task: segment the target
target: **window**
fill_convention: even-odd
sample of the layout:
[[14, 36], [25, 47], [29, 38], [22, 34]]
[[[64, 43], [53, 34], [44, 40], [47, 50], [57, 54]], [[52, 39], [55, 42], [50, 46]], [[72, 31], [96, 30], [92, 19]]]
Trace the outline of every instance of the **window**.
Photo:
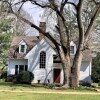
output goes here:
[[27, 71], [28, 67], [29, 66], [25, 65], [25, 71]]
[[28, 69], [28, 65], [15, 65], [15, 75], [16, 75], [20, 74], [18, 73], [22, 71], [27, 71]]
[[73, 54], [74, 54], [74, 46], [70, 46], [70, 53]]
[[21, 50], [20, 51], [24, 53], [25, 51], [25, 45], [21, 45]]
[[19, 65], [19, 72], [24, 71], [24, 65]]
[[40, 54], [40, 68], [45, 68], [46, 62], [46, 54], [43, 50]]
[[15, 75], [18, 75], [18, 65], [15, 65]]

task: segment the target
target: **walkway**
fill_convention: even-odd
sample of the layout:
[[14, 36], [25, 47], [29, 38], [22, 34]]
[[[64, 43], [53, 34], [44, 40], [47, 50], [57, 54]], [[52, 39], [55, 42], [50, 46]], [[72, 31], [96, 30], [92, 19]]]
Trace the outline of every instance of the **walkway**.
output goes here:
[[100, 95], [100, 91], [98, 92], [66, 92], [62, 91], [64, 92], [58, 91], [28, 91], [14, 90], [0, 90], [0, 92], [4, 92], [17, 93], [34, 93], [39, 94], [37, 93], [42, 94], [81, 94], [79, 95], [83, 94], [81, 95], [85, 94], [98, 95]]

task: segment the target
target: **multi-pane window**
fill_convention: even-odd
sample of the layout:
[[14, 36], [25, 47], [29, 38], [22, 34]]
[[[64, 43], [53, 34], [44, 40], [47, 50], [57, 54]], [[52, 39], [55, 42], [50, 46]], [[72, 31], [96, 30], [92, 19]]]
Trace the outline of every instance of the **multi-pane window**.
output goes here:
[[24, 65], [19, 65], [19, 72], [24, 71]]
[[21, 45], [21, 50], [20, 51], [24, 53], [25, 51], [25, 45]]
[[18, 65], [15, 65], [15, 75], [18, 75]]
[[70, 53], [73, 54], [74, 54], [74, 46], [70, 46]]
[[43, 50], [40, 54], [40, 68], [45, 68], [46, 64], [46, 54]]
[[28, 66], [26, 64], [25, 66], [25, 71], [29, 70], [28, 69]]
[[26, 65], [15, 65], [15, 75], [17, 75], [22, 71], [27, 71], [28, 70], [28, 66]]

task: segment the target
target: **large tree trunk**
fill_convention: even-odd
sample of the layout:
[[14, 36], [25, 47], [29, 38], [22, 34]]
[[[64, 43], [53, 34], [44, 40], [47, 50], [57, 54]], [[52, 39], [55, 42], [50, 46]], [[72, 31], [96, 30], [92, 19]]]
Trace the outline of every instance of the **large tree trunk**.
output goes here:
[[69, 86], [70, 79], [69, 81], [70, 73], [70, 56], [68, 55], [65, 56], [65, 55], [61, 48], [60, 47], [59, 54], [59, 55], [61, 59], [63, 71], [64, 75], [62, 76], [64, 76], [63, 85], [64, 88], [68, 88], [70, 85]]
[[63, 87], [67, 88], [71, 86], [69, 85], [70, 79], [69, 81], [70, 73], [70, 58], [68, 56], [65, 58], [66, 59], [62, 61], [62, 63], [64, 75]]
[[74, 59], [73, 64], [71, 70], [71, 87], [79, 87], [79, 83], [80, 73], [80, 68], [82, 60], [82, 51], [81, 51], [77, 54], [76, 55]]

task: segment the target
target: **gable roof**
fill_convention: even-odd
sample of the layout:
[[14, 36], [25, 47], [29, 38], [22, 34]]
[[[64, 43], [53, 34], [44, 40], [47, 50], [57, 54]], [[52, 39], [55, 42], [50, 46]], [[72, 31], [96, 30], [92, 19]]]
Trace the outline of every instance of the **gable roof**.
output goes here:
[[[84, 50], [82, 54], [83, 54], [83, 56], [82, 60], [85, 61], [91, 61], [92, 59], [92, 51], [89, 49], [85, 49], [87, 50]], [[53, 47], [55, 51], [57, 51], [54, 45], [49, 39], [45, 37], [45, 40]], [[78, 41], [75, 39], [71, 39], [71, 41], [73, 41], [76, 45], [77, 48]], [[55, 37], [55, 38], [59, 44], [60, 39], [58, 38], [60, 37]], [[58, 56], [56, 60], [60, 60], [60, 58]], [[88, 45], [91, 43], [87, 44]], [[73, 57], [72, 58], [73, 60]]]
[[19, 52], [19, 44], [22, 40], [25, 41], [26, 45], [27, 43], [27, 48], [26, 53], [28, 53], [33, 47], [34, 46], [39, 42], [39, 39], [35, 36], [17, 36], [13, 38], [9, 51], [9, 58], [15, 58], [20, 59], [18, 58], [22, 58], [27, 54], [21, 53], [19, 54], [18, 50]]
[[[14, 58], [19, 59], [23, 59], [28, 52], [40, 41], [42, 41], [35, 36], [17, 36], [13, 38], [9, 52], [9, 58], [13, 58], [12, 59]], [[87, 49], [88, 50], [83, 51], [83, 61], [91, 61], [92, 59], [92, 57], [91, 50]], [[20, 53], [18, 52], [19, 48], [18, 49], [19, 45], [19, 44], [22, 40], [25, 41], [26, 45], [27, 43], [27, 47], [26, 54], [22, 53]], [[44, 38], [52, 48], [56, 51], [57, 51], [54, 45], [48, 38], [44, 37]], [[73, 42], [76, 44], [76, 41]]]

